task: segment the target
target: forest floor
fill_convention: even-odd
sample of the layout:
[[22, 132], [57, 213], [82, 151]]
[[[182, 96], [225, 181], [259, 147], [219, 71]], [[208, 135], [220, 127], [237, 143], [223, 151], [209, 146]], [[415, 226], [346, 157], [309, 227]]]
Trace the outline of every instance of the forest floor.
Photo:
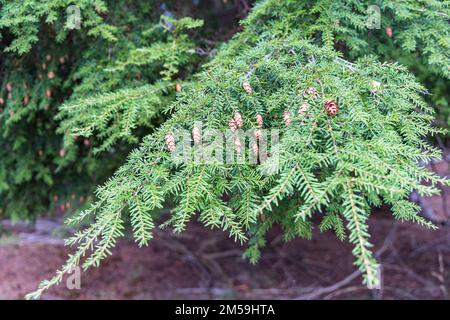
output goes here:
[[[450, 288], [450, 226], [443, 226], [437, 231], [427, 230], [411, 223], [394, 222], [385, 212], [377, 212], [371, 220], [370, 229], [373, 236], [374, 249], [382, 266], [382, 290], [370, 290], [361, 284], [361, 278], [353, 265], [353, 258], [350, 244], [339, 242], [331, 232], [314, 232], [312, 241], [299, 239], [283, 244], [278, 230], [273, 230], [269, 237], [268, 245], [263, 251], [261, 261], [253, 266], [241, 258], [242, 252], [241, 247], [220, 231], [206, 230], [196, 223], [192, 223], [187, 232], [179, 236], [158, 232], [149, 247], [139, 249], [131, 240], [121, 241], [113, 251], [113, 256], [106, 259], [102, 267], [81, 274], [81, 290], [68, 290], [64, 284], [43, 294], [43, 299], [209, 299], [217, 298], [262, 299], [447, 299]], [[0, 299], [20, 299], [28, 292], [35, 289], [40, 280], [50, 277], [63, 262], [70, 251], [58, 239], [45, 235], [27, 234], [22, 232], [2, 238], [0, 246]]]
[[[388, 209], [384, 207], [375, 211], [370, 220], [370, 229], [374, 250], [381, 264], [382, 284], [380, 290], [369, 290], [361, 283], [362, 279], [353, 264], [352, 246], [347, 243], [339, 241], [332, 232], [321, 233], [315, 228], [312, 240], [297, 239], [287, 243], [282, 242], [279, 229], [271, 230], [259, 264], [253, 265], [242, 258], [242, 248], [221, 231], [204, 229], [198, 222], [191, 223], [185, 233], [179, 235], [158, 231], [148, 247], [138, 248], [130, 238], [119, 242], [113, 252], [113, 256], [106, 259], [101, 267], [81, 273], [81, 289], [68, 290], [65, 283], [45, 293], [42, 299], [255, 299], [448, 299], [450, 288], [450, 225], [448, 221], [446, 197], [435, 197], [421, 202], [424, 210], [435, 215], [436, 221], [442, 221], [437, 231], [429, 230], [411, 223], [394, 221]], [[28, 292], [33, 291], [41, 280], [49, 278], [64, 261], [71, 249], [63, 246], [61, 237], [54, 232], [61, 229], [60, 224], [49, 220], [39, 220], [34, 229], [30, 230], [19, 225], [9, 226], [6, 222], [7, 234], [0, 237], [0, 299], [21, 299]], [[436, 167], [441, 172], [449, 172], [448, 165]]]

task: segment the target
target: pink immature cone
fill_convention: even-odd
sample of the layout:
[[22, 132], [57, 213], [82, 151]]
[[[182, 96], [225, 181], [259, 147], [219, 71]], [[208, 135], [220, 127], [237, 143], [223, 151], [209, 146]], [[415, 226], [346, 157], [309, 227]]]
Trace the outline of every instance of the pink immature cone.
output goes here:
[[259, 148], [257, 143], [254, 143], [252, 146], [252, 150], [254, 155], [257, 156], [259, 152]]
[[25, 96], [23, 100], [23, 103], [26, 107], [29, 103], [29, 97], [27, 96]]
[[166, 145], [169, 151], [172, 152], [175, 150], [175, 142], [174, 138], [172, 134], [168, 134], [167, 136], [166, 134], [165, 141]]
[[313, 98], [317, 97], [318, 93], [316, 88], [312, 87], [310, 87], [306, 89], [305, 94], [307, 96], [309, 96]]
[[229, 121], [229, 127], [232, 132], [235, 132], [236, 131], [238, 127], [236, 122], [234, 118], [231, 118]]
[[252, 94], [253, 92], [253, 90], [251, 86], [248, 82], [244, 82], [242, 85], [244, 89], [248, 94]]
[[254, 134], [256, 139], [259, 140], [261, 140], [262, 136], [261, 131], [259, 130], [255, 130]]
[[50, 71], [47, 75], [48, 79], [50, 79], [50, 80], [54, 78], [55, 77], [55, 73], [52, 71]]
[[12, 84], [13, 83], [9, 82], [6, 84], [6, 88], [8, 92], [11, 92], [12, 90]]
[[291, 116], [290, 112], [284, 112], [283, 115], [283, 119], [287, 127], [288, 126], [291, 124]]
[[391, 26], [388, 26], [386, 29], [386, 33], [389, 38], [392, 38], [393, 34], [393, 30], [392, 30]]
[[196, 145], [200, 143], [201, 136], [200, 135], [200, 129], [196, 127], [195, 126], [192, 130], [192, 135], [195, 146]]
[[338, 113], [339, 109], [337, 102], [334, 100], [329, 100], [325, 103], [324, 107], [326, 111], [329, 116], [334, 116]]
[[299, 108], [298, 113], [300, 116], [305, 116], [305, 115], [309, 108], [309, 105], [307, 103], [303, 103]]
[[256, 117], [256, 121], [258, 126], [261, 127], [263, 126], [264, 120], [263, 122], [263, 117], [259, 114], [257, 114]]
[[0, 97], [0, 105], [4, 105], [5, 102], [3, 98]]
[[243, 120], [242, 116], [240, 112], [236, 112], [234, 118], [235, 121], [238, 128], [242, 128], [243, 126]]

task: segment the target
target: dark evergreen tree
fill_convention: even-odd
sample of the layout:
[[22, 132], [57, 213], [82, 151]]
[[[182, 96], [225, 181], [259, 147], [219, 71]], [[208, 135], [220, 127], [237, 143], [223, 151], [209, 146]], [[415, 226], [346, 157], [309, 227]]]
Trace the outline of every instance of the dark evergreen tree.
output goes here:
[[[188, 85], [190, 77], [209, 56], [214, 44], [205, 42], [205, 37], [218, 32], [221, 27], [214, 23], [202, 28], [203, 20], [185, 16], [189, 14], [212, 20], [212, 5], [202, 6], [181, 1], [73, 1], [63, 0], [59, 1], [0, 1], [0, 55], [0, 166], [0, 216], [33, 220], [39, 215], [57, 211], [69, 213], [87, 204], [96, 185], [105, 182], [120, 165], [133, 147], [165, 118], [162, 109], [175, 98], [177, 85]], [[237, 5], [232, 1], [220, 9], [233, 9]], [[232, 29], [235, 23], [230, 21]]]

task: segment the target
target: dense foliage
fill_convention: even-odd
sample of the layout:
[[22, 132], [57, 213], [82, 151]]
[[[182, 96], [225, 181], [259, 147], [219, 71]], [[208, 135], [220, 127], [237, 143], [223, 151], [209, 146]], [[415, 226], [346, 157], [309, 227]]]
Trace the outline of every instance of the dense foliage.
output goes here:
[[[0, 51], [0, 158], [0, 216], [16, 219], [34, 219], [40, 214], [72, 211], [85, 205], [95, 187], [111, 176], [137, 142], [165, 118], [161, 111], [176, 96], [176, 85], [188, 80], [201, 62], [207, 59], [214, 44], [204, 42], [205, 36], [218, 32], [220, 26], [214, 23], [202, 28], [203, 21], [183, 16], [189, 13], [212, 20], [214, 16], [210, 4], [202, 8], [193, 3], [181, 6], [180, 1], [110, 1], [89, 0], [83, 1], [28, 1], [0, 1]], [[230, 3], [218, 8], [229, 10], [234, 4]]]
[[[144, 140], [109, 181], [96, 190], [97, 202], [68, 221], [75, 226], [93, 218], [90, 225], [67, 240], [67, 244], [77, 246], [77, 250], [51, 280], [42, 282], [38, 290], [27, 297], [36, 299], [45, 290], [61, 281], [74, 266], [82, 264], [85, 269], [99, 264], [123, 234], [129, 216], [137, 244], [147, 245], [155, 225], [154, 214], [163, 206], [172, 208], [170, 218], [162, 225], [180, 233], [195, 214], [205, 226], [222, 228], [236, 239], [249, 245], [245, 255], [253, 261], [257, 261], [267, 230], [277, 223], [282, 226], [286, 241], [298, 236], [309, 238], [313, 227], [312, 216], [320, 216], [320, 230], [334, 229], [339, 239], [348, 239], [354, 246], [355, 263], [364, 274], [364, 281], [370, 288], [378, 284], [377, 264], [372, 253], [367, 223], [372, 207], [389, 204], [396, 219], [414, 221], [428, 227], [435, 227], [419, 215], [419, 207], [407, 199], [413, 189], [422, 195], [438, 194], [437, 183], [449, 183], [421, 167], [417, 163], [440, 157], [439, 151], [423, 141], [425, 137], [443, 132], [433, 126], [433, 108], [422, 99], [426, 91], [406, 67], [394, 62], [378, 62], [389, 60], [402, 61], [416, 72], [427, 69], [426, 79], [433, 79], [433, 86], [443, 89], [448, 75], [448, 6], [443, 1], [374, 1], [381, 11], [380, 29], [367, 30], [367, 1], [350, 0], [284, 1], [265, 0], [257, 4], [243, 24], [245, 29], [222, 47], [214, 59], [192, 81], [165, 110], [172, 116]], [[109, 87], [113, 92], [66, 103], [59, 109], [64, 129], [75, 135], [99, 136], [103, 149], [111, 150], [111, 142], [131, 137], [127, 117], [133, 122], [134, 112], [141, 112], [139, 106], [127, 102], [142, 93], [142, 87], [128, 88]], [[218, 136], [224, 131], [231, 140], [231, 149], [249, 158], [262, 141], [258, 141], [255, 129], [279, 130], [279, 142], [256, 162], [245, 162], [204, 161], [205, 150], [226, 148]], [[142, 72], [153, 69], [137, 50], [132, 50], [106, 71], [119, 75], [127, 67]], [[192, 134], [195, 141], [182, 141], [174, 134], [181, 129]], [[162, 82], [147, 88], [156, 93], [166, 81], [163, 74]], [[248, 143], [236, 128], [252, 132]], [[215, 136], [205, 136], [208, 131], [215, 132]], [[153, 45], [143, 50], [153, 52]], [[188, 27], [196, 23], [186, 20]], [[183, 159], [175, 156], [183, 151]]]
[[[450, 123], [448, 97], [450, 31], [448, 1], [436, 0], [304, 0], [259, 0], [238, 33], [233, 18], [244, 16], [252, 1], [198, 0], [188, 1], [24, 0], [0, 0], [0, 217], [33, 219], [47, 212], [86, 209], [68, 220], [73, 225], [89, 225], [66, 241], [78, 248], [52, 280], [43, 282], [31, 299], [61, 280], [75, 265], [98, 266], [130, 223], [138, 245], [148, 245], [161, 208], [171, 208], [170, 219], [161, 225], [180, 233], [195, 214], [205, 226], [222, 228], [248, 247], [244, 255], [256, 263], [267, 231], [277, 223], [282, 227], [286, 240], [311, 236], [314, 219], [321, 230], [334, 230], [339, 239], [352, 242], [356, 263], [369, 287], [378, 285], [377, 264], [371, 252], [367, 220], [373, 207], [390, 204], [394, 218], [413, 221], [435, 228], [419, 215], [420, 208], [407, 199], [413, 189], [424, 196], [438, 193], [437, 183], [449, 183], [417, 165], [440, 156], [439, 151], [424, 141], [434, 134], [445, 136], [444, 128]], [[98, 184], [95, 203], [85, 204]], [[226, 161], [224, 151], [235, 153], [236, 161]], [[271, 133], [280, 139], [265, 149]], [[221, 43], [235, 32], [234, 38], [226, 44]], [[206, 157], [214, 149], [213, 161]], [[176, 135], [184, 129], [184, 137]]]

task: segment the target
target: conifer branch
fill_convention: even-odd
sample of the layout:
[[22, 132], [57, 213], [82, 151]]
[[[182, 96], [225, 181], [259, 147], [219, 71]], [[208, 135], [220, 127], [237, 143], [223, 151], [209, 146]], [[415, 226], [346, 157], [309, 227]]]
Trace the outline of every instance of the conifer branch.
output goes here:
[[361, 271], [366, 274], [364, 281], [369, 287], [374, 288], [379, 285], [378, 269], [378, 265], [375, 261], [369, 248], [372, 246], [368, 241], [367, 226], [365, 223], [366, 219], [366, 214], [363, 210], [361, 200], [354, 193], [351, 179], [348, 179], [347, 184], [348, 202], [344, 202], [344, 207], [348, 207], [342, 212], [348, 222], [348, 228], [350, 231], [350, 242], [354, 243], [356, 246], [353, 252], [357, 258], [355, 263], [359, 266]]
[[[436, 183], [446, 181], [426, 172], [417, 162], [436, 154], [422, 139], [436, 132], [432, 127], [433, 118], [423, 98], [424, 89], [405, 68], [396, 63], [380, 62], [373, 56], [356, 59], [360, 52], [377, 54], [381, 44], [389, 40], [384, 36], [376, 39], [373, 44], [366, 41], [365, 13], [358, 4], [350, 11], [338, 1], [322, 0], [315, 2], [311, 11], [308, 2], [266, 0], [256, 6], [244, 23], [245, 29], [218, 52], [216, 57], [195, 77], [191, 86], [185, 89], [166, 108], [169, 119], [147, 136], [107, 184], [97, 190], [98, 203], [74, 219], [78, 223], [93, 215], [96, 219], [86, 230], [76, 233], [67, 243], [78, 245], [75, 253], [50, 281], [44, 281], [36, 292], [27, 297], [36, 298], [45, 290], [58, 283], [71, 267], [79, 265], [83, 256], [90, 254], [81, 264], [86, 268], [100, 264], [123, 233], [126, 212], [130, 215], [134, 236], [140, 246], [150, 241], [154, 210], [164, 205], [172, 209], [169, 219], [160, 226], [172, 225], [175, 232], [182, 232], [195, 213], [205, 226], [222, 228], [237, 240], [250, 244], [245, 256], [256, 262], [264, 245], [266, 232], [275, 224], [282, 225], [284, 239], [289, 240], [296, 236], [311, 237], [312, 222], [308, 219], [315, 213], [325, 211], [320, 228], [324, 230], [334, 229], [339, 238], [345, 238], [344, 219], [358, 268], [365, 274], [365, 282], [370, 287], [377, 286], [378, 266], [372, 255], [367, 222], [372, 205], [400, 203], [393, 207], [393, 217], [402, 220], [410, 220], [432, 227], [417, 215], [417, 208], [406, 200], [412, 189], [428, 195], [437, 193]], [[206, 164], [194, 160], [204, 146], [201, 138], [182, 149], [184, 143], [174, 138], [174, 129], [187, 130], [189, 137], [200, 120], [204, 129], [222, 133], [228, 129], [252, 130], [261, 128], [279, 131], [279, 143], [270, 150], [266, 163], [250, 164], [237, 162]], [[77, 128], [87, 128], [88, 135], [99, 130], [98, 138], [106, 140], [109, 147], [117, 137], [132, 136], [144, 111], [133, 105], [128, 105], [129, 100], [138, 101], [149, 93], [143, 86], [136, 87], [129, 84], [120, 90], [112, 86], [90, 102], [79, 105], [80, 114], [68, 117], [64, 123], [71, 132]], [[401, 35], [398, 40], [406, 51], [418, 45], [427, 53], [426, 62], [441, 69], [447, 53], [442, 48], [442, 43], [430, 43], [423, 33], [416, 30], [409, 17], [395, 15], [395, 26]], [[168, 47], [160, 43], [145, 50], [133, 50], [131, 58], [116, 65], [113, 73], [120, 73], [128, 67], [147, 67], [153, 72], [154, 58], [162, 63], [165, 72], [160, 74], [169, 84], [179, 57], [167, 62], [168, 52], [141, 60], [141, 53]], [[383, 9], [390, 13], [412, 12], [404, 3], [396, 7], [386, 5]], [[155, 101], [163, 97], [161, 90], [147, 103], [148, 110], [160, 110]], [[431, 15], [433, 27], [449, 28], [436, 15]], [[350, 52], [337, 52], [334, 48], [344, 42]], [[251, 152], [243, 140], [241, 153], [246, 156]], [[178, 146], [184, 151], [183, 161], [175, 155]], [[420, 185], [423, 178], [432, 182], [431, 186]], [[177, 32], [167, 23], [165, 32]], [[95, 109], [83, 116], [88, 105]], [[433, 58], [427, 49], [440, 53]], [[258, 115], [265, 120], [261, 125], [256, 120]], [[411, 38], [407, 36], [408, 31], [415, 31]], [[431, 38], [435, 40], [441, 37], [433, 34]], [[425, 9], [431, 12], [433, 3]], [[190, 45], [179, 45], [184, 50]]]

